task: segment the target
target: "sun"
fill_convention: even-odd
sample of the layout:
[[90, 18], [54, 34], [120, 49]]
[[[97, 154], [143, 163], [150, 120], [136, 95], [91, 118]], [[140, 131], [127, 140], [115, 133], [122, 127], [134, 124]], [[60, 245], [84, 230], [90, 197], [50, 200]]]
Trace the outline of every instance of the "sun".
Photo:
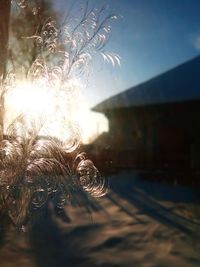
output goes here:
[[52, 105], [53, 99], [53, 94], [50, 92], [44, 87], [39, 87], [27, 82], [21, 82], [14, 87], [9, 90], [6, 96], [6, 106], [8, 107], [9, 111], [9, 115], [10, 117], [12, 112], [16, 114], [14, 116], [22, 114], [26, 116], [37, 117], [42, 116], [42, 114], [47, 115], [48, 115], [49, 111], [50, 111], [49, 106]]
[[48, 86], [39, 80], [36, 82], [26, 81], [22, 81], [16, 82], [15, 86], [11, 87], [6, 94], [5, 99], [6, 114], [5, 119], [5, 128], [8, 128], [9, 126], [18, 116], [23, 115], [27, 123], [26, 128], [32, 122], [36, 122], [37, 125], [42, 125], [39, 134], [42, 135], [53, 136], [67, 142], [73, 137], [74, 132], [69, 130], [78, 126], [81, 134], [80, 138], [82, 143], [88, 143], [95, 139], [102, 131], [107, 131], [108, 127], [107, 119], [101, 115], [90, 111], [89, 106], [86, 99], [80, 91], [80, 84], [76, 81], [71, 81], [67, 84], [67, 88], [60, 90]]
[[45, 121], [47, 117], [50, 117], [53, 111], [52, 109], [54, 101], [54, 94], [45, 87], [38, 83], [37, 85], [30, 82], [24, 81], [16, 82], [16, 86], [10, 87], [5, 96], [5, 110], [6, 108], [4, 124], [6, 129], [17, 117], [23, 115], [26, 121], [36, 121], [41, 123]]

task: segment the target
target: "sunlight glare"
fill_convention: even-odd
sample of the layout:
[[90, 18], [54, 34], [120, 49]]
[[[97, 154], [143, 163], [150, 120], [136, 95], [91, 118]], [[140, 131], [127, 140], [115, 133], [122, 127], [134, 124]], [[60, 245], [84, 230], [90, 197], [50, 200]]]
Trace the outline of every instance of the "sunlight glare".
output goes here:
[[32, 82], [24, 81], [19, 82], [12, 88], [8, 91], [5, 98], [6, 114], [5, 124], [6, 128], [19, 116], [22, 115], [26, 118], [26, 123], [28, 126], [32, 120], [38, 124], [36, 125], [42, 125], [39, 135], [54, 136], [68, 143], [74, 132], [74, 128], [80, 128], [81, 140], [84, 143], [88, 143], [95, 139], [102, 131], [107, 131], [108, 127], [107, 120], [101, 115], [90, 111], [86, 100], [81, 93], [81, 87], [78, 81], [73, 80], [69, 82], [63, 90], [57, 90], [39, 80], [33, 83]]
[[77, 112], [76, 111], [75, 117], [75, 121], [80, 125], [82, 132], [82, 139], [83, 143], [89, 143], [96, 139], [100, 133], [101, 134], [103, 132], [107, 132], [108, 130], [108, 121], [104, 115], [100, 114], [90, 111], [89, 106], [90, 105], [86, 105], [86, 100], [84, 105], [83, 103]]
[[53, 95], [47, 88], [43, 87], [34, 86], [33, 84], [27, 82], [24, 82], [20, 83], [15, 87], [8, 91], [7, 95], [6, 96], [6, 106], [8, 107], [9, 111], [9, 120], [14, 119], [13, 116], [14, 117], [18, 116], [22, 114], [28, 117], [34, 118], [36, 119], [40, 117], [40, 118], [44, 116], [49, 116], [51, 111], [51, 107], [53, 103], [54, 99], [53, 101], [54, 96]]

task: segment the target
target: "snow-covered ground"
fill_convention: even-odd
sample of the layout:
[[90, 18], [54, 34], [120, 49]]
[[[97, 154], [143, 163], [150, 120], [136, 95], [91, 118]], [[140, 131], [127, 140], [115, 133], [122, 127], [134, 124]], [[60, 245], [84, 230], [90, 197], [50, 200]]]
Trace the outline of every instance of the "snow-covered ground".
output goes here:
[[68, 223], [59, 218], [52, 216], [51, 220], [46, 220], [35, 228], [31, 235], [24, 233], [13, 228], [7, 233], [5, 241], [0, 247], [0, 267], [13, 266], [29, 267], [73, 266], [90, 267], [94, 266], [115, 267], [119, 266], [128, 267], [166, 267], [170, 266], [183, 267], [195, 267], [200, 266], [200, 209], [198, 197], [198, 193], [193, 189], [177, 185], [162, 184], [145, 181], [140, 179], [136, 173], [132, 171], [125, 171], [110, 177], [110, 189], [108, 195], [98, 200], [93, 207], [92, 217], [79, 208], [68, 206], [65, 210], [68, 215], [69, 219]]

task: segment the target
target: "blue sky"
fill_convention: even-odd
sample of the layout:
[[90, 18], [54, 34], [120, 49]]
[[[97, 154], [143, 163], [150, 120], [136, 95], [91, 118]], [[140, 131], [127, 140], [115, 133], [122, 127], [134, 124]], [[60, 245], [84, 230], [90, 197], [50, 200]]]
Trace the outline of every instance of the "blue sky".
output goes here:
[[[97, 0], [91, 0], [90, 2], [95, 5], [99, 5], [101, 3], [105, 3], [109, 5], [110, 11], [122, 17], [112, 25], [112, 32], [110, 40], [106, 47], [107, 50], [114, 52], [120, 55], [121, 59], [121, 67], [114, 67], [102, 63], [100, 68], [95, 68], [90, 77], [86, 93], [89, 100], [90, 106], [92, 106], [108, 97], [131, 87], [181, 63], [199, 54], [200, 46], [200, 0], [107, 0], [103, 1]], [[67, 0], [57, 0], [58, 7], [64, 10], [66, 7]]]

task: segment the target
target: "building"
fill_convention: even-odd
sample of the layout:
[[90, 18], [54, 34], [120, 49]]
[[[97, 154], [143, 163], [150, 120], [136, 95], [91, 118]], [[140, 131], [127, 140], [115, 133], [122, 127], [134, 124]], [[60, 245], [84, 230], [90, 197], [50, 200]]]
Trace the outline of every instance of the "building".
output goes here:
[[101, 137], [94, 142], [93, 147], [98, 146], [99, 154], [104, 153], [113, 163], [116, 167], [120, 168], [155, 169], [170, 170], [174, 169], [179, 170], [200, 170], [200, 56], [191, 60], [151, 79], [145, 82], [107, 99], [94, 107], [93, 111], [104, 113], [109, 121], [109, 131], [107, 138], [103, 137], [104, 142], [101, 142]]

